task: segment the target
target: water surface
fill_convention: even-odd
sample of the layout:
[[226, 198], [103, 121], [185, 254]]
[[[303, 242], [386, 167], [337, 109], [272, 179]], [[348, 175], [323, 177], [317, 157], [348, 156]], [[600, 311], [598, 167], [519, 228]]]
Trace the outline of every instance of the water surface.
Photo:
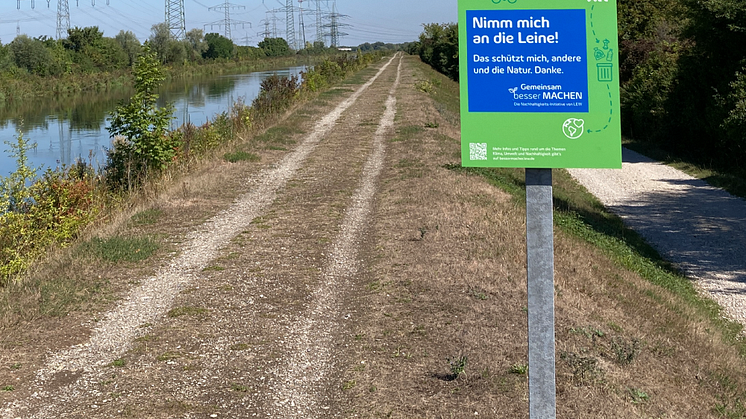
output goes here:
[[[105, 164], [105, 150], [111, 144], [107, 129], [109, 115], [119, 103], [128, 99], [134, 92], [129, 88], [113, 93], [71, 96], [63, 99], [50, 99], [27, 101], [13, 107], [0, 109], [0, 176], [6, 176], [16, 169], [16, 161], [8, 155], [9, 148], [4, 142], [9, 141], [15, 142], [19, 131], [23, 131], [24, 137], [37, 145], [28, 155], [30, 164], [36, 167], [53, 168], [74, 163], [79, 158], [98, 166]], [[283, 76], [298, 75], [306, 66], [299, 66], [279, 70], [217, 76], [174, 82], [163, 87], [159, 105], [171, 102], [175, 105], [173, 128], [181, 126], [186, 120], [198, 126], [222, 112], [228, 111], [236, 101], [242, 100], [249, 105], [259, 92], [261, 81], [273, 74]]]

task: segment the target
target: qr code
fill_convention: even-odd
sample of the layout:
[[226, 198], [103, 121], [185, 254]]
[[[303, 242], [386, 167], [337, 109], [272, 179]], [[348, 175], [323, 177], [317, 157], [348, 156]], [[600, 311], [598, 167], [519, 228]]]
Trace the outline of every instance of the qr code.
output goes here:
[[474, 161], [487, 160], [487, 143], [470, 143], [470, 160]]

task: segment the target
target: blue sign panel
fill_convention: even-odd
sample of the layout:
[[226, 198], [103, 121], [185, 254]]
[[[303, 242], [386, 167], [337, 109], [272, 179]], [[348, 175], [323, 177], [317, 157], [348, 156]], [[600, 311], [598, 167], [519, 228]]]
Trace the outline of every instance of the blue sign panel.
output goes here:
[[468, 100], [469, 112], [589, 113], [586, 10], [565, 10], [470, 10], [466, 11], [468, 67]]

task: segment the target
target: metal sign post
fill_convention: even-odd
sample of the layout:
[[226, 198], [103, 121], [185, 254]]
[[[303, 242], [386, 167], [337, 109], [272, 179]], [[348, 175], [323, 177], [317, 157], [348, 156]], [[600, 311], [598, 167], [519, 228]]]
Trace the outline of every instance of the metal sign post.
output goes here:
[[555, 343], [554, 296], [554, 259], [553, 226], [552, 169], [526, 169], [527, 242], [528, 305], [529, 387], [529, 403], [530, 417], [540, 419], [556, 419]]

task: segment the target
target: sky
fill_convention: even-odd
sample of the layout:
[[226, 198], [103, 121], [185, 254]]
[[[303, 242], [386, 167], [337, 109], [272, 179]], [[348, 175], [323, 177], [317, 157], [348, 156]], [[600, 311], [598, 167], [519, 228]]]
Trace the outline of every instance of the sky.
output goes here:
[[[341, 27], [340, 31], [350, 34], [340, 38], [340, 45], [356, 46], [366, 42], [402, 43], [416, 40], [422, 31], [422, 24], [453, 22], [457, 21], [457, 0], [433, 0], [425, 1], [403, 0], [336, 0], [336, 12], [346, 16], [339, 22], [350, 26]], [[68, 0], [70, 11], [71, 27], [98, 26], [107, 37], [114, 37], [121, 30], [131, 31], [142, 41], [148, 38], [152, 25], [165, 21], [165, 10], [166, 0]], [[32, 37], [45, 36], [55, 37], [57, 20], [57, 0], [0, 0], [0, 41], [5, 45], [15, 38], [18, 25], [21, 33]], [[264, 19], [271, 21], [272, 16], [267, 11], [284, 7], [286, 0], [231, 0], [232, 39], [239, 45], [255, 45], [265, 37], [259, 33], [265, 31]], [[224, 34], [224, 10], [208, 10], [213, 6], [222, 6], [226, 2], [222, 0], [185, 0], [186, 30], [197, 29]], [[314, 41], [316, 37], [316, 17], [309, 12], [316, 10], [316, 0], [303, 0], [306, 41]], [[285, 12], [276, 12], [278, 36], [285, 38]], [[322, 14], [329, 13], [333, 8], [334, 0], [321, 0]], [[299, 28], [298, 1], [293, 0], [296, 7], [295, 26]]]

